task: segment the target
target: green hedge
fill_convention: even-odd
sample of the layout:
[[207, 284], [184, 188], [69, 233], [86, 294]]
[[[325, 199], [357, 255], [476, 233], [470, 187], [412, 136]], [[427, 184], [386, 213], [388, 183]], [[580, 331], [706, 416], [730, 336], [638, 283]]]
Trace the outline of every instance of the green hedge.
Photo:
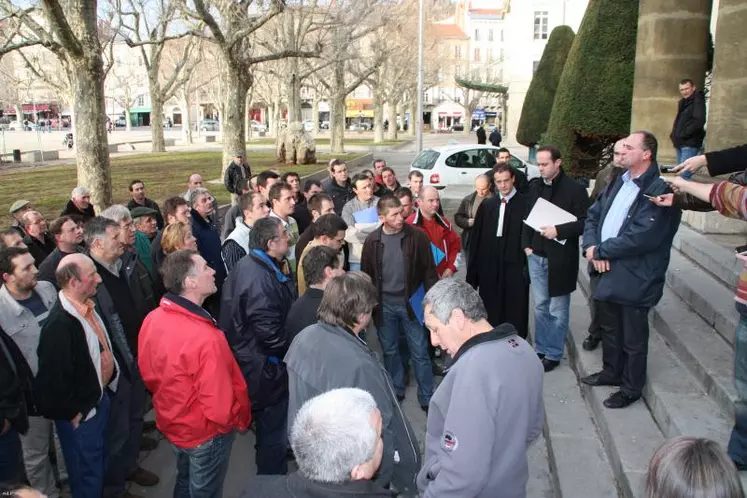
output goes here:
[[558, 26], [552, 31], [537, 68], [530, 83], [523, 105], [516, 136], [519, 143], [528, 147], [533, 147], [541, 141], [541, 137], [547, 128], [555, 97], [557, 87], [569, 52], [573, 43], [575, 35], [571, 28], [567, 26]]
[[570, 51], [558, 86], [552, 111], [545, 136], [546, 143], [552, 143], [561, 149], [567, 170], [575, 176], [591, 176], [598, 170], [600, 159], [604, 149], [629, 133], [631, 114], [638, 16], [638, 2], [633, 0], [590, 0], [583, 19]]

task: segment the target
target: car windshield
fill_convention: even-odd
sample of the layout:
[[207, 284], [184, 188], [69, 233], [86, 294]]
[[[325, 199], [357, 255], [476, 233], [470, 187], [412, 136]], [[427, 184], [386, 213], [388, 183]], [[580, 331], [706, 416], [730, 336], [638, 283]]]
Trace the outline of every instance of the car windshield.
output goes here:
[[439, 156], [439, 153], [433, 150], [428, 149], [421, 151], [412, 164], [413, 168], [429, 170], [433, 168]]

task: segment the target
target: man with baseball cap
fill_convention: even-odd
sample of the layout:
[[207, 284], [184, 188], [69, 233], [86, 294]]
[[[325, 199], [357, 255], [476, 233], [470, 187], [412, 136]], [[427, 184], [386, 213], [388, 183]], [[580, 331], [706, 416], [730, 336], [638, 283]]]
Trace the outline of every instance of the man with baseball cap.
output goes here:
[[10, 206], [9, 213], [15, 220], [11, 223], [11, 228], [19, 233], [19, 234], [23, 239], [27, 234], [23, 226], [22, 217], [25, 213], [33, 209], [31, 201], [25, 200], [17, 200]]

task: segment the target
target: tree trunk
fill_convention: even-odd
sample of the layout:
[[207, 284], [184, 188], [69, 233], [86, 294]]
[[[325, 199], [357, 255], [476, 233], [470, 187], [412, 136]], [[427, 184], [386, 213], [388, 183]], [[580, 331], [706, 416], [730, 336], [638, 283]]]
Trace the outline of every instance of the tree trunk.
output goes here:
[[252, 94], [251, 90], [247, 91], [245, 98], [246, 106], [244, 116], [245, 138], [245, 142], [248, 142], [251, 138], [252, 131], [251, 127], [250, 112], [252, 100]]
[[389, 122], [386, 139], [391, 141], [397, 139], [397, 102], [390, 98], [386, 105]]
[[98, 213], [110, 205], [112, 200], [111, 178], [107, 134], [105, 120], [105, 109], [103, 63], [101, 53], [97, 52], [83, 59], [70, 62], [70, 78], [75, 97], [73, 105], [75, 124], [75, 142], [77, 161], [77, 185], [89, 187], [91, 193], [91, 200]]
[[280, 117], [280, 104], [279, 99], [275, 99], [271, 102], [269, 120], [270, 124], [269, 131], [271, 137], [277, 137], [279, 133]]
[[344, 145], [345, 111], [346, 107], [345, 102], [345, 95], [340, 95], [339, 94], [331, 97], [329, 101], [330, 105], [330, 111], [331, 151], [332, 154], [345, 154]]
[[314, 123], [313, 130], [313, 136], [316, 137], [319, 132], [319, 98], [315, 95], [312, 105], [312, 119]]
[[192, 126], [190, 114], [191, 106], [190, 92], [185, 89], [181, 91], [180, 104], [182, 111], [182, 140], [184, 145], [192, 145], [193, 143]]
[[125, 116], [126, 132], [130, 132], [132, 128], [132, 119], [130, 111], [131, 110], [131, 106], [129, 106], [125, 108]]
[[384, 139], [383, 116], [384, 104], [381, 91], [375, 90], [373, 94], [374, 128], [374, 144], [382, 143]]
[[160, 88], [156, 89], [152, 84], [151, 86], [151, 128], [152, 146], [151, 151], [154, 153], [165, 152], [165, 146], [163, 124], [163, 102]]
[[24, 117], [22, 104], [13, 104], [14, 109], [16, 114], [16, 120], [20, 121], [22, 124], [25, 118], [26, 117]]
[[408, 105], [409, 119], [407, 132], [407, 136], [414, 137], [416, 133], [416, 128], [418, 121], [416, 114], [417, 114], [417, 105], [416, 101], [412, 97], [412, 93], [410, 93], [410, 97], [408, 100]]
[[246, 96], [251, 80], [245, 78], [252, 78], [244, 74], [238, 65], [227, 61], [222, 76], [225, 87], [224, 98], [222, 105], [223, 113], [221, 117], [221, 126], [223, 149], [223, 169], [227, 167], [233, 156], [237, 152], [245, 153], [246, 147], [244, 125], [244, 116], [246, 112]]
[[289, 65], [287, 78], [285, 80], [285, 87], [287, 98], [287, 119], [288, 125], [294, 122], [302, 122], [301, 102], [300, 93], [301, 82], [298, 76], [298, 58], [291, 58], [287, 60]]

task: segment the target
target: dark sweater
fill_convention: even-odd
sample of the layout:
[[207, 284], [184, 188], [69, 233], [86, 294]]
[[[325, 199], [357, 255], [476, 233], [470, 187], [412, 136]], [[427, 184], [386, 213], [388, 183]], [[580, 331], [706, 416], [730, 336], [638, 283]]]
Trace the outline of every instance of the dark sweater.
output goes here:
[[303, 296], [302, 296], [294, 302], [287, 316], [285, 324], [288, 337], [289, 343], [305, 328], [317, 322], [317, 312], [322, 300], [324, 294], [322, 290], [309, 287]]
[[[59, 299], [50, 310], [49, 315], [41, 330], [39, 345], [37, 351], [39, 359], [39, 369], [35, 379], [34, 388], [37, 409], [44, 417], [55, 420], [71, 420], [80, 412], [84, 420], [89, 412], [98, 405], [102, 394], [97, 373], [90, 355], [84, 329], [80, 322], [63, 308]], [[116, 366], [111, 379], [116, 379]]]
[[[40, 281], [47, 281], [53, 284], [58, 291], [59, 289], [56, 278], [56, 270], [62, 258], [73, 253], [67, 253], [63, 252], [57, 247], [38, 267], [38, 272], [37, 279]], [[82, 248], [81, 250], [75, 252], [82, 252]]]
[[115, 309], [120, 318], [130, 350], [134, 356], [137, 356], [137, 349], [139, 329], [145, 317], [140, 315], [126, 278], [123, 277], [121, 270], [119, 276], [113, 275], [110, 271], [94, 260], [98, 272], [102, 279], [102, 285], [105, 287], [111, 298]]
[[84, 211], [79, 210], [75, 205], [72, 200], [69, 200], [64, 209], [61, 211], [60, 216], [69, 215], [74, 218], [78, 222], [86, 222], [90, 219], [96, 216], [94, 208], [92, 204]]
[[43, 236], [43, 241], [41, 241], [35, 237], [28, 235], [23, 239], [35, 261], [35, 265], [38, 269], [44, 260], [55, 250], [56, 246], [55, 242], [51, 235], [46, 232]]

